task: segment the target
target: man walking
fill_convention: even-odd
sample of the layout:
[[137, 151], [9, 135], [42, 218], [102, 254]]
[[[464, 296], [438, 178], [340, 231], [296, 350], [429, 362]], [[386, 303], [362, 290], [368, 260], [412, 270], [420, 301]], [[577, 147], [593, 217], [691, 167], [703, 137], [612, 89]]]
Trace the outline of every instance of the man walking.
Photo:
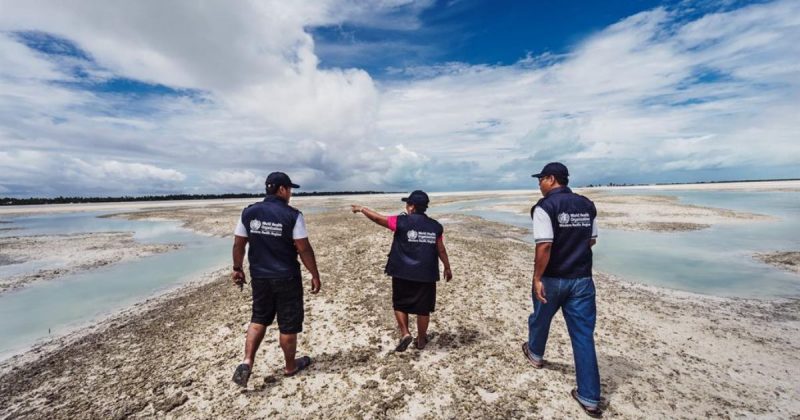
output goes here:
[[242, 387], [246, 387], [255, 359], [255, 355], [269, 325], [277, 318], [280, 333], [279, 340], [285, 359], [285, 375], [291, 376], [311, 365], [311, 357], [305, 356], [295, 360], [297, 334], [301, 332], [304, 318], [303, 295], [300, 267], [297, 259], [298, 255], [312, 276], [310, 293], [317, 294], [321, 286], [314, 253], [308, 238], [302, 212], [288, 205], [294, 188], [299, 188], [284, 172], [273, 172], [266, 179], [266, 198], [261, 202], [246, 207], [236, 228], [233, 250], [233, 283], [240, 287], [246, 282], [242, 267], [246, 246], [249, 242], [248, 256], [252, 289], [252, 315], [246, 338], [244, 359], [234, 372], [233, 381]]
[[543, 356], [552, 318], [560, 308], [566, 322], [572, 345], [578, 386], [570, 394], [590, 417], [602, 417], [602, 412], [598, 405], [600, 401], [600, 381], [593, 335], [596, 321], [595, 288], [592, 277], [592, 250], [597, 238], [596, 211], [593, 201], [572, 192], [568, 187], [568, 169], [562, 163], [554, 162], [546, 165], [539, 174], [532, 175], [539, 179], [539, 187], [543, 197], [531, 209], [535, 246], [535, 264], [532, 285], [534, 311], [529, 317], [529, 341], [523, 344], [522, 349], [528, 361], [537, 369], [544, 366]]

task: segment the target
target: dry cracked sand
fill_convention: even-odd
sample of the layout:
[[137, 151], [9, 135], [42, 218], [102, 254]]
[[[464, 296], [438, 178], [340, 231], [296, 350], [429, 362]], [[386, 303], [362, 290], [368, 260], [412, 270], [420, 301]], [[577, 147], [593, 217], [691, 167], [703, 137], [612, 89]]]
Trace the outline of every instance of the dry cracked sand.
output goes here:
[[[283, 378], [276, 328], [271, 326], [259, 352], [249, 387], [244, 391], [230, 382], [233, 370], [241, 358], [250, 305], [249, 290], [240, 291], [229, 283], [227, 269], [217, 270], [195, 284], [174, 291], [106, 321], [86, 332], [61, 339], [63, 345], [37, 350], [5, 362], [0, 370], [0, 418], [53, 418], [268, 418], [578, 418], [584, 415], [567, 394], [574, 385], [572, 353], [562, 316], [555, 317], [546, 353], [547, 367], [539, 371], [528, 366], [519, 349], [527, 334], [533, 247], [515, 236], [525, 232], [469, 216], [447, 215], [441, 217], [455, 277], [450, 283], [440, 282], [437, 309], [431, 320], [432, 341], [424, 351], [391, 352], [397, 339], [391, 308], [389, 279], [381, 273], [391, 240], [389, 232], [346, 210], [347, 201], [337, 200], [326, 212], [305, 215], [322, 274], [323, 290], [317, 295], [306, 294], [305, 332], [299, 336], [298, 354], [314, 357], [312, 368], [293, 378]], [[596, 272], [598, 312], [596, 339], [607, 418], [800, 417], [800, 301], [790, 299], [766, 301], [709, 297], [638, 285]], [[192, 228], [208, 234], [229, 236], [241, 209], [241, 205], [216, 205], [197, 208], [149, 209], [134, 217], [180, 219]], [[397, 209], [396, 203], [374, 198], [359, 198], [379, 210]]]

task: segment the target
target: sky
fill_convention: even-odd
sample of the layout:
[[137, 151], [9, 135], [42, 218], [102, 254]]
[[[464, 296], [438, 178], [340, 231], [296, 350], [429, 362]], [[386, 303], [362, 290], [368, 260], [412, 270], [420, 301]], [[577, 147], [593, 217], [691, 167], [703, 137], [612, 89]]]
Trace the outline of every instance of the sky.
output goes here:
[[267, 173], [284, 170], [303, 191], [369, 190], [400, 191], [423, 189], [430, 191], [537, 189], [532, 174], [551, 161], [561, 161], [570, 168], [570, 185], [800, 178], [800, 2], [793, 0], [755, 1], [708, 0], [663, 2], [639, 0], [573, 1], [384, 0], [244, 1], [18, 1], [0, 0], [0, 197], [134, 195], [180, 193], [262, 192]]

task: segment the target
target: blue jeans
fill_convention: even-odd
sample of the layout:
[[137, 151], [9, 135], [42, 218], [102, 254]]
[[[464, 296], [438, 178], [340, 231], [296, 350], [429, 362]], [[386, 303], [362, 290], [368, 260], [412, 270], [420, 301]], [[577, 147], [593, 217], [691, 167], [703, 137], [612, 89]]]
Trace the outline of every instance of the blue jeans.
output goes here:
[[528, 344], [531, 356], [537, 360], [542, 360], [553, 316], [561, 309], [565, 320], [572, 344], [576, 373], [578, 397], [584, 405], [597, 406], [600, 399], [600, 380], [593, 335], [596, 321], [595, 286], [591, 277], [572, 279], [542, 277], [545, 293], [546, 304], [533, 298], [534, 311], [529, 317], [529, 339]]

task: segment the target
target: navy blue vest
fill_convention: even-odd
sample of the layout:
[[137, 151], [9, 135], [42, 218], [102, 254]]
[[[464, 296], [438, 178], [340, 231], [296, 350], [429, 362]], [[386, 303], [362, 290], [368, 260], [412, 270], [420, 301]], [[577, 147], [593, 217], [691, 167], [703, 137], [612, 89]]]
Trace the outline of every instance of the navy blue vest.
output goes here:
[[439, 280], [438, 248], [435, 241], [443, 234], [443, 228], [440, 223], [424, 214], [413, 214], [407, 215], [403, 214], [397, 217], [397, 224], [391, 249], [385, 271], [388, 275], [407, 280], [422, 282], [435, 282]]
[[597, 215], [594, 203], [586, 197], [574, 193], [567, 187], [559, 187], [551, 191], [531, 208], [531, 218], [536, 207], [541, 207], [549, 216], [552, 226], [554, 235], [549, 262], [543, 275], [547, 277], [570, 278], [590, 277], [592, 273], [592, 251], [590, 245], [592, 233], [592, 225]]
[[300, 266], [297, 260], [298, 255], [293, 238], [293, 231], [300, 211], [290, 206], [280, 198], [275, 196], [267, 196], [263, 202], [256, 203], [245, 208], [242, 214], [242, 222], [247, 230], [249, 243], [248, 256], [250, 267], [251, 278], [280, 278], [301, 277]]

